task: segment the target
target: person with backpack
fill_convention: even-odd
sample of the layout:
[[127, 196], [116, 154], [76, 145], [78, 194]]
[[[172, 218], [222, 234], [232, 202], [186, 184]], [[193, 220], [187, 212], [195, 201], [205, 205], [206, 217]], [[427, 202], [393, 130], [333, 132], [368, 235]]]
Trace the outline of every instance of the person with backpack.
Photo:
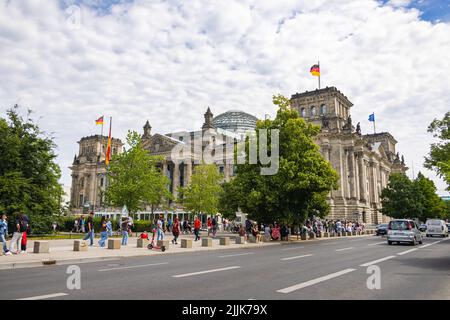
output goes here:
[[93, 246], [94, 244], [94, 235], [95, 237], [94, 230], [94, 226], [93, 219], [94, 213], [92, 212], [90, 212], [89, 216], [86, 222], [87, 232], [87, 233], [83, 240], [87, 240], [88, 238], [90, 241], [90, 245], [88, 246]]
[[212, 237], [214, 238], [216, 237], [217, 227], [217, 221], [215, 217], [213, 217], [211, 221]]
[[123, 218], [122, 221], [122, 243], [120, 244], [124, 245], [127, 245], [129, 234], [129, 222], [127, 218]]
[[101, 248], [105, 247], [105, 243], [108, 237], [107, 226], [106, 216], [102, 216], [100, 224], [100, 230], [101, 238], [98, 243]]
[[11, 253], [8, 249], [7, 247], [6, 238], [8, 234], [8, 228], [7, 219], [7, 215], [5, 214], [3, 214], [0, 221], [0, 240], [2, 243], [3, 251], [5, 255], [11, 255]]
[[178, 219], [178, 217], [175, 217], [174, 220], [172, 227], [172, 233], [174, 237], [173, 241], [172, 239], [172, 244], [178, 244], [177, 241], [178, 238], [180, 233], [180, 225]]
[[[13, 236], [11, 240], [10, 245], [9, 251], [14, 254], [19, 254], [21, 251], [22, 235], [24, 231], [25, 233], [28, 227], [27, 221], [24, 218], [22, 213], [19, 213], [19, 214], [15, 222]], [[16, 247], [16, 250], [14, 250], [14, 247]]]

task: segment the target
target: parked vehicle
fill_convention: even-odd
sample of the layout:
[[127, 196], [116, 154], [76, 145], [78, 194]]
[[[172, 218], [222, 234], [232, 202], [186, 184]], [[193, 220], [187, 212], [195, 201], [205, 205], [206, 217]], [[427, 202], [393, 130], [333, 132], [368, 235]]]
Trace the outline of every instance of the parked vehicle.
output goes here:
[[419, 230], [422, 232], [425, 232], [427, 229], [427, 225], [426, 224], [422, 224], [419, 226]]
[[376, 235], [379, 236], [386, 235], [387, 233], [388, 224], [379, 224], [376, 228]]
[[427, 227], [426, 236], [428, 237], [439, 236], [444, 237], [448, 237], [448, 228], [445, 222], [445, 221], [438, 219], [428, 219], [426, 222]]
[[395, 242], [399, 243], [403, 242], [407, 242], [414, 246], [418, 243], [422, 245], [423, 239], [422, 234], [419, 229], [415, 221], [407, 219], [397, 219], [389, 222], [388, 226], [387, 241], [390, 246]]

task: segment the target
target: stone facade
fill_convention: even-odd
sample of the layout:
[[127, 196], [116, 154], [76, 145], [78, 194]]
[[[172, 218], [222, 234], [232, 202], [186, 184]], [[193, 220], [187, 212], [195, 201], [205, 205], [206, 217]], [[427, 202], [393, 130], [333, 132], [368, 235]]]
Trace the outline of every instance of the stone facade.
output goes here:
[[354, 128], [351, 118], [350, 110], [353, 105], [346, 96], [334, 87], [291, 95], [291, 105], [305, 120], [321, 126], [321, 132], [317, 138], [317, 142], [320, 147], [322, 155], [330, 162], [339, 175], [339, 189], [331, 192], [328, 200], [331, 206], [331, 212], [328, 218], [353, 219], [358, 219], [368, 223], [380, 223], [389, 219], [380, 213], [381, 205], [380, 198], [381, 190], [387, 185], [390, 173], [399, 172], [405, 172], [407, 168], [396, 152], [395, 147], [397, 142], [391, 134], [386, 132], [362, 135], [359, 124]]
[[[84, 137], [78, 142], [79, 146], [79, 150], [78, 155], [75, 155], [73, 163], [70, 169], [72, 172], [71, 194], [70, 203], [73, 213], [80, 213], [84, 207], [87, 211], [101, 208], [104, 200], [103, 195], [104, 191], [107, 186], [106, 171], [105, 163], [107, 143], [108, 137], [97, 135], [92, 136]], [[111, 149], [112, 155], [123, 152], [123, 144], [120, 139], [111, 138]]]

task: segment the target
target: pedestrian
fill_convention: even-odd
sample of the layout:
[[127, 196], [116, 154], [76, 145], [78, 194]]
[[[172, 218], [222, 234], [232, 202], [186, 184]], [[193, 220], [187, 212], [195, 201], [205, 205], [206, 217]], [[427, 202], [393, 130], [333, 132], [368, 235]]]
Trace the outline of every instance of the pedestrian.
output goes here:
[[278, 225], [276, 223], [274, 227], [272, 230], [271, 236], [273, 240], [279, 240], [280, 238], [280, 229]]
[[239, 228], [239, 236], [244, 237], [246, 236], [246, 230], [242, 224], [241, 224]]
[[289, 231], [286, 225], [283, 225], [280, 232], [282, 242], [283, 241], [288, 241], [289, 239]]
[[113, 234], [112, 225], [111, 221], [109, 217], [107, 217], [106, 220], [106, 225], [107, 233], [109, 237], [112, 237]]
[[256, 221], [253, 225], [252, 230], [252, 235], [255, 239], [255, 242], [260, 242], [261, 240], [261, 238], [258, 227], [258, 223], [257, 225]]
[[53, 233], [56, 233], [57, 223], [55, 222], [52, 223]]
[[197, 216], [195, 216], [194, 221], [194, 227], [195, 241], [200, 240], [200, 231], [201, 223]]
[[100, 224], [100, 232], [101, 238], [98, 243], [101, 248], [105, 247], [105, 244], [108, 237], [107, 224], [106, 217], [104, 216], [102, 216]]
[[172, 233], [174, 237], [173, 241], [172, 239], [172, 244], [178, 244], [177, 242], [178, 236], [179, 238], [180, 229], [180, 225], [177, 217], [175, 217], [172, 227]]
[[217, 221], [215, 217], [214, 216], [211, 220], [212, 236], [214, 238], [216, 237], [217, 227]]
[[90, 212], [89, 216], [86, 222], [85, 221], [86, 226], [84, 227], [88, 230], [87, 231], [86, 235], [83, 240], [87, 240], [88, 238], [90, 241], [90, 245], [88, 246], [93, 246], [94, 244], [94, 221], [93, 223], [94, 212]]
[[249, 238], [250, 233], [251, 235], [252, 223], [248, 218], [245, 222], [245, 226], [247, 238], [248, 240]]
[[127, 245], [129, 234], [129, 229], [128, 231], [129, 226], [129, 222], [127, 218], [126, 217], [122, 219], [122, 245]]
[[210, 234], [212, 230], [212, 222], [211, 217], [208, 217], [207, 222], [207, 236], [209, 237]]
[[81, 233], [85, 233], [86, 232], [85, 225], [86, 222], [83, 215], [82, 215], [80, 219]]
[[171, 232], [172, 232], [173, 224], [173, 222], [171, 218], [168, 218], [167, 225], [168, 231]]
[[269, 225], [266, 225], [264, 229], [264, 237], [266, 241], [270, 241], [271, 235], [271, 229]]
[[77, 217], [74, 222], [74, 226], [72, 232], [76, 232], [77, 234], [78, 230], [78, 225], [79, 221]]
[[3, 214], [0, 221], [0, 240], [2, 243], [3, 251], [5, 255], [11, 255], [11, 253], [8, 249], [7, 246], [6, 237], [8, 236], [8, 232], [7, 215], [5, 214]]
[[163, 224], [164, 222], [162, 214], [157, 222], [157, 241], [160, 240], [164, 240], [164, 233]]
[[[13, 236], [10, 242], [10, 246], [9, 251], [14, 254], [19, 254], [21, 249], [21, 245], [22, 235], [27, 229], [27, 224], [24, 218], [22, 213], [19, 213], [15, 222]], [[13, 248], [16, 247], [16, 249]]]

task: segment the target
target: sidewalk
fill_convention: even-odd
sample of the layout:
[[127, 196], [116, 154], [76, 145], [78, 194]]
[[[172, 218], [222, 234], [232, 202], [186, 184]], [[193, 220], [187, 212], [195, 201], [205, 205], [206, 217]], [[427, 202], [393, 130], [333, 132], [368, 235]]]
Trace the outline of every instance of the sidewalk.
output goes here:
[[[231, 234], [221, 234], [220, 237], [226, 236], [230, 237], [230, 245], [219, 245], [219, 238], [212, 239], [212, 247], [201, 247], [201, 241], [192, 241], [192, 248], [181, 248], [181, 239], [193, 239], [194, 235], [181, 235], [178, 240], [178, 245], [174, 245], [170, 242], [173, 237], [167, 233], [165, 239], [170, 241], [169, 249], [164, 252], [165, 253], [155, 250], [150, 250], [146, 248], [137, 248], [137, 237], [130, 237], [128, 240], [128, 245], [115, 250], [99, 247], [98, 242], [99, 238], [94, 239], [94, 246], [88, 248], [88, 251], [77, 252], [73, 251], [73, 246], [74, 240], [48, 240], [50, 248], [48, 253], [41, 253], [37, 254], [33, 253], [34, 241], [30, 240], [27, 244], [27, 253], [23, 254], [7, 256], [0, 256], [0, 270], [7, 269], [38, 267], [45, 265], [60, 265], [91, 262], [109, 260], [115, 260], [126, 257], [147, 256], [162, 254], [167, 254], [208, 251], [225, 249], [252, 248], [285, 244], [294, 242], [317, 241], [337, 239], [340, 238], [319, 238], [312, 240], [297, 240], [297, 236], [292, 236], [289, 242], [282, 241], [264, 242], [254, 243], [236, 244], [234, 240], [238, 235], [229, 233]], [[352, 237], [363, 237], [368, 235], [352, 236]], [[206, 235], [200, 238], [206, 238]]]

